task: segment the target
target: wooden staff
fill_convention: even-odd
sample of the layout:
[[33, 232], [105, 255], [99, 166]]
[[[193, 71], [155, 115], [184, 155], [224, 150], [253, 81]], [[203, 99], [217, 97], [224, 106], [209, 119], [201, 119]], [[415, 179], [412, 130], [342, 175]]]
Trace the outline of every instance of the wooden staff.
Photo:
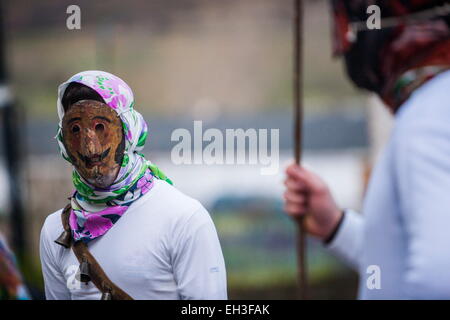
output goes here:
[[[303, 0], [294, 0], [294, 65], [293, 82], [294, 86], [293, 90], [294, 96], [294, 144], [295, 160], [298, 165], [301, 161], [302, 143], [303, 103], [302, 105], [303, 85], [302, 79], [303, 41]], [[299, 227], [297, 234], [297, 256], [298, 270], [299, 292], [299, 298], [304, 300], [307, 299], [307, 295], [306, 244], [306, 234], [304, 226], [304, 217], [302, 216], [300, 220]]]

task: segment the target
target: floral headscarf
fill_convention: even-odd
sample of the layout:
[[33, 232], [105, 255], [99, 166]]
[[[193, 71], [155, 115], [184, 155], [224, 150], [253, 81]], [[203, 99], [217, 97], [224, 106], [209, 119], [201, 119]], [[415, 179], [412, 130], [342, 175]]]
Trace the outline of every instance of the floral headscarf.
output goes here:
[[78, 172], [74, 166], [73, 171], [73, 182], [76, 189], [71, 200], [72, 208], [69, 221], [74, 239], [87, 242], [106, 233], [125, 212], [132, 203], [146, 193], [152, 188], [154, 177], [164, 180], [171, 184], [172, 183], [158, 168], [145, 158], [141, 152], [144, 146], [148, 132], [148, 127], [141, 114], [134, 109], [134, 97], [131, 89], [123, 80], [116, 76], [103, 71], [86, 71], [76, 74], [59, 86], [57, 105], [59, 120], [59, 126], [56, 138], [63, 158], [71, 162], [63, 143], [62, 124], [64, 113], [64, 108], [62, 104], [62, 98], [66, 89], [70, 83], [75, 82], [82, 84], [94, 90], [103, 98], [104, 102], [118, 114], [122, 122], [125, 141], [124, 155], [120, 169], [116, 179], [108, 189], [99, 189], [89, 184]]

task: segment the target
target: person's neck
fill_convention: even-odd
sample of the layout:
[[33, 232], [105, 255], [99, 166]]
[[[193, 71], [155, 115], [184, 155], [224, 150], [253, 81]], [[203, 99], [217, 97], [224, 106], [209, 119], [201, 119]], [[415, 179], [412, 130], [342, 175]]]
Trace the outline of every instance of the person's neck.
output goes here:
[[402, 104], [408, 100], [412, 93], [437, 75], [450, 69], [450, 40], [448, 41], [444, 41], [434, 47], [428, 55], [416, 59], [414, 63], [410, 63], [411, 66], [398, 72], [398, 76], [392, 77], [392, 80], [387, 82], [385, 88], [380, 95], [385, 104], [390, 108], [393, 113], [396, 113]]

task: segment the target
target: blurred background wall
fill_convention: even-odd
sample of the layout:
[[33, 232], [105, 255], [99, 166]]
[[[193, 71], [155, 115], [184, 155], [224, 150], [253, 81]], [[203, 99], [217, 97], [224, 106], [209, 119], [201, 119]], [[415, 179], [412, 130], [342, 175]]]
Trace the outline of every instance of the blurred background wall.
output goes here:
[[[38, 255], [39, 232], [46, 216], [64, 206], [72, 189], [70, 167], [59, 155], [54, 137], [57, 128], [56, 97], [57, 86], [73, 74], [83, 70], [100, 69], [116, 74], [125, 80], [134, 91], [137, 109], [143, 113], [149, 125], [149, 136], [145, 151], [146, 155], [164, 171], [182, 191], [200, 200], [209, 210], [218, 230], [227, 266], [230, 298], [296, 298], [295, 228], [282, 212], [283, 167], [292, 157], [292, 2], [288, 0], [181, 0], [173, 1], [151, 0], [67, 1], [42, 0], [34, 2], [17, 0], [5, 2], [7, 58], [12, 88], [25, 120], [21, 129], [25, 138], [23, 149], [26, 153], [24, 166], [26, 181], [24, 185], [26, 212], [27, 261], [25, 271], [28, 282], [38, 289], [42, 287]], [[371, 142], [370, 118], [378, 118], [366, 110], [367, 96], [353, 89], [345, 76], [341, 62], [332, 59], [328, 3], [323, 0], [306, 1], [305, 32], [305, 163], [321, 174], [330, 185], [341, 207], [360, 208], [365, 182], [372, 157]], [[280, 170], [276, 175], [262, 176], [258, 166], [242, 165], [174, 165], [170, 158], [170, 150], [176, 144], [169, 139], [175, 128], [193, 129], [193, 120], [202, 120], [204, 128], [280, 129]], [[322, 249], [320, 243], [310, 240], [309, 263], [312, 298], [355, 298], [357, 276]], [[0, 154], [0, 229], [8, 234], [9, 219], [8, 188], [3, 161], [6, 144]], [[73, 3], [81, 7], [81, 30], [67, 30], [66, 25], [66, 8]]]

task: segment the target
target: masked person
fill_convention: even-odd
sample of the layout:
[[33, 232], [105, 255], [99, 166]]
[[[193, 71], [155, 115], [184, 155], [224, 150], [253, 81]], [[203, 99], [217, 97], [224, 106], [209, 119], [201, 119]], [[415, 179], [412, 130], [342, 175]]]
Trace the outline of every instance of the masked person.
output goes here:
[[62, 156], [73, 165], [72, 177], [75, 188], [67, 207], [48, 216], [41, 231], [40, 253], [47, 299], [227, 299], [225, 266], [220, 245], [214, 225], [208, 213], [199, 202], [185, 195], [172, 186], [172, 182], [155, 166], [140, 153], [144, 146], [147, 136], [147, 125], [140, 113], [135, 110], [133, 94], [128, 85], [118, 77], [102, 71], [87, 71], [76, 74], [59, 86], [57, 105], [60, 122], [57, 137]]
[[[305, 217], [304, 224], [307, 232], [323, 240], [327, 248], [358, 270], [360, 276], [359, 299], [450, 299], [450, 253], [447, 246], [450, 241], [450, 198], [448, 194], [450, 187], [450, 48], [449, 7], [439, 7], [447, 1], [392, 1], [334, 0], [332, 4], [335, 16], [335, 53], [344, 57], [349, 76], [358, 87], [367, 89], [378, 94], [395, 115], [395, 124], [389, 140], [373, 172], [365, 198], [362, 215], [350, 210], [341, 210], [335, 203], [326, 184], [315, 173], [293, 164], [286, 169], [285, 210], [298, 221], [301, 216]], [[381, 30], [354, 30], [352, 23], [363, 21], [361, 25], [365, 26], [367, 7], [374, 4], [381, 8]]]

